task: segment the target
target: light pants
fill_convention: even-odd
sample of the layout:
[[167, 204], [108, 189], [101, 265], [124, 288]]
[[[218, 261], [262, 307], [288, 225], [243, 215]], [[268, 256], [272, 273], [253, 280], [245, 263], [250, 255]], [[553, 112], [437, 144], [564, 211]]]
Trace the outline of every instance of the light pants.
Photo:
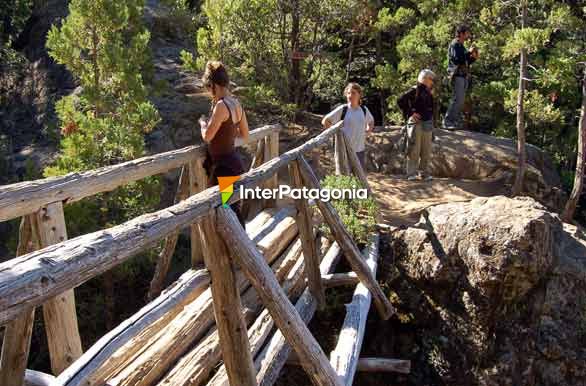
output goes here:
[[[426, 174], [432, 150], [433, 125], [432, 121], [427, 121], [425, 122], [420, 122], [414, 125], [413, 136], [415, 137], [410, 141], [406, 165], [406, 173], [408, 177], [414, 175], [418, 170]], [[408, 124], [413, 125], [411, 119]]]
[[458, 127], [462, 124], [462, 120], [461, 113], [464, 103], [467, 89], [468, 89], [468, 82], [467, 78], [460, 76], [454, 76], [452, 84], [453, 88], [451, 100], [444, 120], [444, 126], [454, 126]]

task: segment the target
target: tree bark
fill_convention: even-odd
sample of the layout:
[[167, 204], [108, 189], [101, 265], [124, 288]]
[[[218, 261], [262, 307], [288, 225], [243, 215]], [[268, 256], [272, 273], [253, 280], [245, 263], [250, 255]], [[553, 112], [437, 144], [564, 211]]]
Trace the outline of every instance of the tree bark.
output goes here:
[[[518, 163], [517, 173], [512, 191], [512, 196], [517, 196], [521, 194], [523, 189], [523, 184], [526, 167], [526, 149], [525, 145], [526, 141], [526, 135], [524, 113], [524, 97], [526, 88], [527, 68], [527, 52], [526, 48], [522, 48], [520, 53], [519, 86], [517, 102], [517, 121], [516, 125], [517, 129], [517, 141]], [[521, 29], [526, 28], [527, 18], [527, 0], [521, 0]]]
[[582, 101], [580, 119], [578, 127], [578, 146], [576, 166], [576, 170], [574, 178], [574, 183], [572, 191], [564, 209], [562, 216], [562, 220], [566, 222], [571, 222], [573, 218], [583, 188], [585, 160], [586, 154], [586, 65], [584, 69], [584, 74], [582, 82]]

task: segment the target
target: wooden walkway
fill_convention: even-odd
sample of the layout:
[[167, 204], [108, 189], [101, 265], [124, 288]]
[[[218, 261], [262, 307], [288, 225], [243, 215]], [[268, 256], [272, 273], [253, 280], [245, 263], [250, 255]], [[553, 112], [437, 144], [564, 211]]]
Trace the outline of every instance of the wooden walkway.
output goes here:
[[[231, 208], [222, 206], [218, 186], [209, 187], [202, 163], [206, 150], [204, 146], [193, 146], [95, 170], [0, 187], [0, 221], [22, 218], [16, 258], [0, 264], [0, 323], [5, 329], [0, 366], [0, 385], [12, 386], [31, 385], [239, 385], [273, 385], [286, 361], [301, 365], [315, 385], [351, 385], [356, 371], [388, 371], [409, 372], [409, 361], [359, 357], [369, 308], [372, 300], [381, 318], [387, 320], [395, 312], [375, 279], [378, 256], [378, 235], [373, 235], [365, 252], [360, 252], [331, 204], [317, 200], [316, 204], [335, 241], [331, 245], [316, 232], [312, 209], [305, 200], [295, 200], [295, 207], [275, 208], [275, 202], [265, 201], [263, 210], [243, 229]], [[74, 288], [105, 272], [164, 240], [149, 293], [150, 303], [83, 352], [77, 324]], [[124, 184], [169, 171], [181, 167], [175, 204], [159, 211], [140, 216], [120, 225], [68, 240], [63, 206], [98, 193], [111, 191]], [[287, 165], [292, 186], [320, 188], [319, 180], [305, 156], [335, 137], [336, 173], [356, 175], [367, 187], [366, 176], [338, 124], [296, 148], [279, 155], [279, 125], [265, 126], [251, 132], [248, 142], [257, 144], [251, 169], [236, 182], [230, 203], [239, 200], [238, 188], [260, 186], [272, 188], [277, 187], [277, 171]], [[315, 311], [325, 305], [325, 289], [336, 285], [352, 285], [356, 287], [335, 349], [328, 358], [306, 326]], [[53, 375], [26, 370], [35, 310], [38, 305], [42, 307]], [[166, 289], [162, 289], [180, 230], [190, 228], [192, 268]], [[333, 274], [341, 254], [348, 260], [353, 272]]]

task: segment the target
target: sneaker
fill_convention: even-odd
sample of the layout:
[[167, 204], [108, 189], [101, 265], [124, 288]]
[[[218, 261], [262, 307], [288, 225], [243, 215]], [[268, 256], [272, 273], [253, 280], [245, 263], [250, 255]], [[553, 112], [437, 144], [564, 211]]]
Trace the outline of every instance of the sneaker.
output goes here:
[[409, 175], [408, 177], [407, 175], [407, 180], [410, 181], [414, 181], [418, 179], [418, 176], [416, 175]]
[[433, 177], [430, 175], [422, 175], [422, 177], [423, 181], [427, 181], [428, 182], [433, 180]]
[[457, 130], [459, 127], [457, 125], [450, 123], [446, 123], [444, 122], [442, 126], [444, 129], [449, 130]]

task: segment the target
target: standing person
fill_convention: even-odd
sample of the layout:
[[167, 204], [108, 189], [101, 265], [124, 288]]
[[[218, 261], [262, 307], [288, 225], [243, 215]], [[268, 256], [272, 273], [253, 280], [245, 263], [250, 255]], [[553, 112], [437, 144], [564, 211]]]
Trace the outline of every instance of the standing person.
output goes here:
[[407, 123], [407, 150], [406, 175], [408, 180], [413, 180], [417, 179], [417, 173], [419, 169], [419, 176], [426, 181], [430, 181], [432, 178], [428, 171], [428, 166], [432, 150], [434, 102], [432, 92], [435, 75], [431, 70], [425, 69], [420, 72], [418, 76], [417, 85], [413, 87], [406, 92], [398, 99], [397, 103]]
[[325, 116], [322, 121], [322, 124], [326, 129], [343, 120], [343, 131], [349, 140], [349, 144], [356, 154], [361, 164], [362, 168], [366, 171], [365, 156], [365, 137], [367, 132], [371, 132], [374, 127], [374, 119], [368, 108], [361, 104], [362, 94], [362, 87], [356, 83], [348, 83], [344, 90], [344, 94], [348, 102], [337, 107]]
[[461, 128], [462, 123], [461, 118], [461, 112], [465, 99], [466, 93], [470, 83], [470, 65], [476, 61], [479, 57], [479, 53], [477, 48], [473, 46], [467, 51], [464, 46], [464, 42], [470, 38], [471, 34], [469, 27], [462, 25], [456, 29], [456, 37], [451, 43], [448, 49], [448, 75], [451, 81], [452, 87], [452, 95], [450, 103], [443, 122], [443, 128], [451, 130]]
[[[211, 61], [206, 64], [205, 71], [202, 78], [202, 82], [212, 97], [210, 118], [202, 117], [199, 121], [203, 140], [208, 144], [208, 151], [204, 166], [208, 175], [208, 186], [218, 185], [218, 177], [231, 176], [237, 176], [244, 173], [243, 165], [235, 146], [235, 138], [240, 137], [247, 140], [249, 131], [246, 115], [239, 101], [229, 92], [229, 75], [224, 65], [217, 61]], [[241, 201], [230, 206], [236, 213], [240, 221], [244, 226], [244, 220], [241, 214]]]

